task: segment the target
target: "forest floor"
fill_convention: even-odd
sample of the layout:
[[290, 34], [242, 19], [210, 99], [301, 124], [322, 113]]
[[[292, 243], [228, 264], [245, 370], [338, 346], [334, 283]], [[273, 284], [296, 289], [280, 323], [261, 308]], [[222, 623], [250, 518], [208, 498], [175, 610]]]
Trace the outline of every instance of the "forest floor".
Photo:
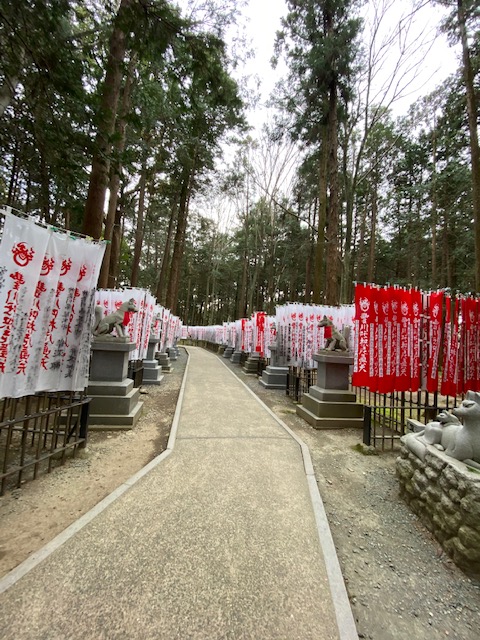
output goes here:
[[[225, 364], [277, 414], [309, 447], [320, 491], [329, 521], [360, 637], [378, 640], [434, 640], [448, 637], [457, 640], [477, 640], [480, 627], [480, 582], [469, 578], [453, 564], [419, 520], [399, 497], [395, 469], [396, 451], [366, 456], [355, 448], [361, 441], [361, 432], [354, 429], [317, 431], [296, 415], [294, 403], [281, 391], [265, 390], [254, 376], [248, 376], [237, 366], [224, 359]], [[142, 388], [143, 414], [134, 430], [121, 432], [91, 432], [87, 449], [51, 473], [8, 492], [0, 500], [0, 576], [12, 569], [58, 534], [165, 449], [186, 364], [186, 354], [182, 348], [172, 373], [165, 375], [161, 385]]]

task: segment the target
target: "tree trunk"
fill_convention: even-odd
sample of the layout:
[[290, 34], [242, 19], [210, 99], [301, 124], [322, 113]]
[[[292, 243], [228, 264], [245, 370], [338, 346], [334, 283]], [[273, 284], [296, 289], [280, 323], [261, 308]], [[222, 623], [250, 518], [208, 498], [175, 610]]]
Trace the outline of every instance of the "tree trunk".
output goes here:
[[477, 124], [478, 118], [475, 89], [474, 84], [474, 76], [471, 62], [467, 36], [464, 6], [463, 0], [458, 0], [458, 20], [462, 47], [463, 65], [463, 72], [465, 84], [467, 101], [468, 120], [470, 136], [470, 144], [472, 175], [472, 189], [475, 247], [475, 283], [476, 291], [480, 291], [480, 150], [479, 146]]
[[120, 202], [118, 202], [115, 212], [115, 216], [112, 234], [111, 250], [110, 265], [107, 284], [108, 288], [116, 288], [118, 279], [120, 259], [120, 253], [122, 233], [122, 211]]
[[85, 209], [83, 230], [84, 234], [98, 240], [102, 235], [103, 215], [109, 170], [109, 158], [111, 150], [111, 138], [114, 132], [122, 75], [122, 67], [126, 49], [126, 41], [123, 22], [126, 12], [135, 0], [121, 0], [110, 41], [106, 72], [101, 100], [96, 139], [96, 151], [93, 158], [87, 199]]
[[191, 171], [185, 170], [180, 193], [180, 200], [178, 214], [177, 226], [174, 243], [170, 274], [168, 285], [166, 301], [166, 306], [175, 314], [177, 309], [179, 285], [185, 240], [185, 236], [188, 214], [188, 204], [191, 186], [191, 180], [194, 170], [192, 167]]
[[170, 264], [170, 257], [174, 226], [177, 216], [177, 204], [176, 202], [172, 205], [169, 222], [163, 255], [161, 266], [156, 288], [156, 295], [157, 301], [164, 306], [166, 302], [166, 288], [168, 275]]
[[15, 138], [15, 145], [13, 155], [11, 175], [10, 177], [9, 184], [7, 200], [7, 204], [13, 206], [15, 199], [15, 194], [17, 179], [17, 175], [19, 160], [18, 162], [19, 148], [19, 143], [17, 135]]
[[127, 125], [126, 120], [130, 105], [130, 100], [133, 83], [133, 72], [136, 61], [136, 56], [132, 56], [123, 92], [120, 112], [120, 116], [116, 124], [116, 137], [114, 145], [114, 161], [111, 166], [109, 188], [110, 193], [107, 214], [105, 222], [104, 238], [106, 242], [106, 246], [98, 283], [99, 288], [107, 288], [109, 275], [116, 263], [111, 264], [111, 246], [120, 185], [120, 181], [122, 168], [121, 157], [125, 147]]
[[374, 282], [375, 278], [375, 266], [376, 244], [376, 231], [378, 212], [378, 190], [376, 181], [374, 181], [372, 195], [371, 218], [371, 224], [370, 243], [368, 267], [367, 278], [368, 282]]
[[329, 110], [329, 125], [328, 129], [329, 151], [329, 202], [326, 233], [326, 303], [330, 305], [337, 305], [339, 301], [339, 278], [340, 272], [339, 249], [339, 196], [338, 173], [338, 143], [337, 120], [337, 87], [334, 81], [330, 89]]
[[323, 303], [324, 298], [324, 279], [323, 275], [324, 269], [325, 233], [325, 226], [327, 214], [328, 172], [328, 131], [326, 126], [323, 127], [321, 148], [320, 153], [319, 180], [318, 185], [318, 224], [317, 241], [315, 251], [315, 261], [313, 283], [313, 290], [312, 303], [317, 304]]
[[140, 268], [140, 262], [144, 233], [144, 222], [145, 200], [147, 173], [146, 160], [144, 160], [141, 172], [139, 190], [139, 197], [137, 217], [135, 233], [134, 253], [133, 253], [131, 277], [131, 286], [137, 288]]

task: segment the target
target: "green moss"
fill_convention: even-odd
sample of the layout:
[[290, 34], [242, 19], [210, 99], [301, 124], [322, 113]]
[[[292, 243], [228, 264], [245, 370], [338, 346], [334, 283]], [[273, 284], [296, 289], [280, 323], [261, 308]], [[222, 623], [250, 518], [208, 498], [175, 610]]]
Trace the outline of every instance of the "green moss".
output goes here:
[[379, 455], [379, 452], [372, 446], [368, 446], [362, 443], [357, 443], [356, 445], [352, 446], [352, 449], [366, 456]]

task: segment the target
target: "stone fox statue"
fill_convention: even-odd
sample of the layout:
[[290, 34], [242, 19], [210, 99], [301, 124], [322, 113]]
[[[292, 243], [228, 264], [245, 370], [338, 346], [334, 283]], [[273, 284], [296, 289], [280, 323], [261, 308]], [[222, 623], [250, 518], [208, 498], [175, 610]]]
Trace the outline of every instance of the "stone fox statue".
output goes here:
[[325, 327], [325, 332], [326, 342], [324, 348], [328, 350], [332, 351], [336, 350], [347, 351], [347, 345], [346, 340], [344, 336], [335, 326], [332, 321], [325, 314], [318, 324], [319, 327]]
[[446, 455], [480, 469], [480, 393], [468, 391], [465, 398], [459, 407], [453, 409], [452, 415], [445, 411], [440, 413], [437, 420], [427, 424], [424, 431], [413, 434], [407, 434], [404, 441], [406, 446], [421, 459], [425, 460], [426, 447], [430, 444], [441, 450], [444, 450]]
[[103, 316], [103, 310], [101, 306], [96, 306], [95, 311], [95, 321], [92, 332], [95, 336], [106, 335], [110, 334], [115, 328], [117, 337], [126, 337], [125, 327], [127, 326], [130, 319], [130, 314], [138, 311], [135, 305], [134, 298], [122, 303], [118, 310], [104, 317]]

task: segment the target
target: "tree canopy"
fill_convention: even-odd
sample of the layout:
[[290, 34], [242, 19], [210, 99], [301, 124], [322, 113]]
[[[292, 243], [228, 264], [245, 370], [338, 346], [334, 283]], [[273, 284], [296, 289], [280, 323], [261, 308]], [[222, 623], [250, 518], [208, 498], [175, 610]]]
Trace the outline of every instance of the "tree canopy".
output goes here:
[[[402, 46], [387, 83], [375, 86], [387, 53], [400, 42], [426, 3], [412, 0], [397, 22], [387, 19], [395, 4], [388, 0], [373, 0], [367, 5], [359, 0], [287, 0], [287, 12], [277, 34], [273, 61], [285, 60], [288, 73], [276, 88], [270, 103], [274, 117], [258, 135], [246, 130], [246, 95], [230, 33], [240, 19], [241, 5], [233, 0], [175, 3], [164, 0], [126, 0], [107, 2], [92, 0], [19, 0], [0, 7], [0, 202], [52, 224], [108, 241], [99, 287], [143, 286], [188, 323], [218, 323], [293, 300], [332, 303], [351, 302], [354, 281], [392, 282], [404, 285], [478, 292], [480, 279], [480, 161], [478, 141], [480, 78], [480, 11], [475, 0], [430, 0], [444, 12], [443, 29], [462, 52], [457, 71], [432, 92], [416, 100], [405, 115], [396, 116], [393, 107], [419, 69], [414, 57], [425, 43], [418, 37], [410, 46]], [[373, 23], [365, 11], [374, 4]], [[385, 23], [390, 30], [379, 39]]]

